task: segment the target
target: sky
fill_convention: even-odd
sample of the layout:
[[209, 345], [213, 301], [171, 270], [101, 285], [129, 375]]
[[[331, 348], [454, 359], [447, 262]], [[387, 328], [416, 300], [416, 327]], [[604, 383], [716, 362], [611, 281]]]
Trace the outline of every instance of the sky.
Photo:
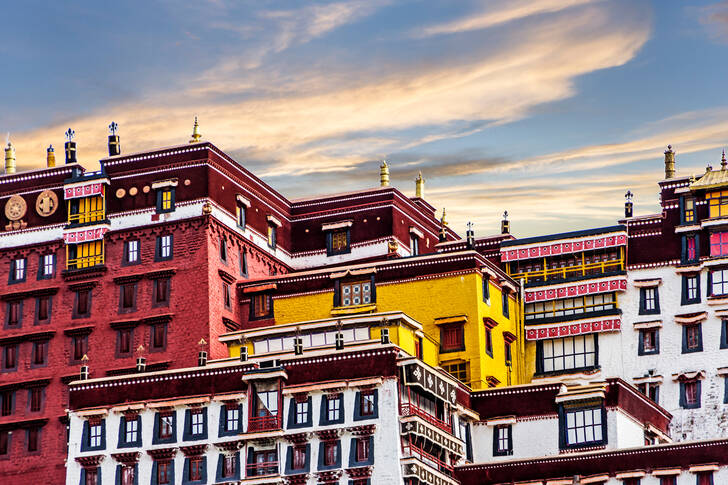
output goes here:
[[728, 1], [654, 0], [341, 0], [332, 1], [152, 0], [51, 2], [28, 0], [3, 7], [3, 36], [0, 40], [0, 133], [8, 132], [16, 148], [19, 171], [44, 166], [46, 146], [54, 144], [61, 159], [65, 129], [75, 129], [80, 162], [93, 171], [106, 153], [107, 125], [118, 122], [122, 154], [188, 142], [195, 115], [199, 120], [202, 135], [290, 199], [376, 187], [382, 158], [390, 163], [392, 185], [413, 196], [418, 171], [426, 180], [425, 198], [439, 210], [446, 208], [449, 225], [461, 235], [470, 221], [478, 237], [497, 233], [503, 211], [508, 210], [512, 233], [520, 237], [611, 225], [623, 215], [624, 193], [633, 191], [637, 215], [658, 211], [658, 181], [664, 177], [663, 153], [669, 143], [677, 153], [677, 174], [703, 174], [708, 163], [717, 166], [728, 138]]

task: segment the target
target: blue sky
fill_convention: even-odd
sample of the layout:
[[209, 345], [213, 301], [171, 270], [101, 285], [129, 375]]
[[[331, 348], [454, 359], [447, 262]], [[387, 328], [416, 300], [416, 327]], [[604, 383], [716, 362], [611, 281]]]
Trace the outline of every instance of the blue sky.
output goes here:
[[446, 207], [452, 228], [463, 234], [466, 221], [473, 221], [477, 235], [495, 234], [503, 210], [511, 213], [512, 231], [520, 237], [611, 224], [622, 215], [625, 190], [634, 191], [638, 214], [657, 210], [657, 182], [663, 175], [662, 153], [669, 142], [676, 148], [679, 174], [701, 174], [707, 162], [716, 164], [728, 139], [728, 1], [628, 0], [441, 0], [235, 1], [231, 0], [94, 2], [52, 3], [30, 0], [5, 6], [0, 130], [11, 133], [20, 169], [42, 166], [47, 145], [62, 146], [65, 128], [75, 128], [81, 161], [91, 169], [104, 154], [106, 127], [112, 119], [119, 123], [123, 151], [128, 152], [187, 142], [193, 117], [198, 114], [203, 135], [290, 198], [375, 187], [381, 158], [391, 161], [393, 184], [411, 195], [418, 170], [424, 172], [427, 199], [438, 208]]

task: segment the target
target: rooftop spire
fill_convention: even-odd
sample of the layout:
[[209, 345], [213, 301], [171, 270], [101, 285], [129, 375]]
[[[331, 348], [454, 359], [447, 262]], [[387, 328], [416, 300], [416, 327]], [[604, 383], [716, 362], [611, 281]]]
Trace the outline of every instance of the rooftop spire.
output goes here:
[[195, 116], [194, 121], [193, 131], [191, 137], [189, 141], [190, 144], [200, 142], [201, 136], [199, 129], [199, 126], [197, 116]]
[[421, 172], [419, 172], [417, 177], [415, 181], [416, 183], [416, 190], [415, 197], [419, 198], [423, 198], [424, 192], [424, 183], [425, 181], [423, 177]]
[[16, 173], [16, 151], [10, 140], [10, 136], [8, 132], [7, 141], [7, 145], [5, 149], [5, 174], [12, 174]]
[[54, 146], [50, 145], [47, 149], [47, 167], [51, 168], [56, 166], [55, 152], [53, 147]]
[[675, 153], [672, 149], [672, 145], [668, 145], [667, 149], [664, 153], [665, 175], [665, 179], [669, 179], [675, 177]]
[[108, 150], [109, 156], [115, 156], [120, 154], [120, 138], [118, 134], [118, 124], [112, 121], [108, 127], [109, 128], [108, 145]]
[[721, 164], [722, 170], [725, 170], [727, 165], [728, 165], [728, 162], [726, 161], [725, 150], [723, 150], [722, 153]]
[[381, 187], [385, 187], [389, 186], [389, 167], [386, 161], [387, 160], [383, 160], [381, 165], [380, 166], [380, 185]]
[[509, 234], [510, 232], [510, 223], [508, 220], [508, 213], [506, 209], [503, 214], [503, 218], [501, 222], [501, 234]]
[[447, 224], [446, 217], [446, 212], [445, 208], [443, 208], [442, 217], [441, 215], [440, 223], [439, 238], [439, 242], [445, 242], [447, 239], [447, 234], [446, 227], [448, 223]]

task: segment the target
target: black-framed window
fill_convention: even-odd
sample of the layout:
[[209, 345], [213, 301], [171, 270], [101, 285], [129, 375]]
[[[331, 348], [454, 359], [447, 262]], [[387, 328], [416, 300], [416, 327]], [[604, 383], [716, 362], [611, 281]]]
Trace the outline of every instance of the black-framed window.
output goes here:
[[118, 464], [116, 467], [116, 478], [115, 485], [138, 485], [138, 464], [130, 465]]
[[411, 256], [416, 256], [420, 254], [420, 238], [416, 235], [411, 233], [410, 236], [410, 252]]
[[49, 340], [33, 341], [32, 344], [31, 368], [43, 367], [48, 364], [48, 358]]
[[728, 269], [723, 269], [721, 270], [716, 270], [709, 273], [709, 282], [708, 286], [710, 289], [710, 296], [723, 296], [728, 295]]
[[537, 373], [564, 372], [575, 370], [591, 369], [598, 366], [598, 334], [587, 334], [578, 336], [541, 340], [537, 341]]
[[469, 384], [469, 362], [452, 362], [454, 363], [440, 364], [443, 369], [461, 382], [467, 385]]
[[562, 406], [560, 409], [560, 426], [561, 448], [577, 448], [607, 444], [607, 426], [606, 411], [603, 406], [597, 406], [573, 408], [566, 408]]
[[677, 477], [675, 476], [668, 476], [666, 477], [660, 477], [660, 481], [659, 485], [677, 485]]
[[699, 235], [697, 234], [690, 235], [684, 235], [681, 239], [681, 262], [684, 264], [694, 263], [698, 262], [700, 258]]
[[221, 237], [219, 241], [220, 246], [219, 249], [219, 255], [220, 259], [223, 263], [227, 264], [228, 254], [227, 245], [227, 241], [225, 237]]
[[696, 475], [696, 485], [714, 485], [713, 475], [714, 475], [713, 471], [706, 471], [702, 472], [698, 472]]
[[9, 284], [13, 284], [22, 282], [26, 281], [27, 273], [27, 258], [17, 258], [12, 260], [10, 264], [9, 280]]
[[659, 403], [659, 393], [660, 387], [659, 383], [655, 382], [646, 382], [644, 383], [638, 383], [637, 388], [640, 392], [649, 398], [656, 403]]
[[659, 296], [658, 289], [655, 285], [655, 287], [650, 287], [640, 288], [640, 294], [639, 313], [640, 315], [649, 314], [660, 314]]
[[156, 207], [156, 213], [166, 213], [171, 212], [175, 210], [176, 199], [175, 188], [173, 187], [165, 187], [157, 190]]
[[312, 398], [310, 395], [299, 395], [289, 400], [287, 427], [290, 428], [298, 428], [309, 427], [313, 425]]
[[277, 248], [277, 226], [273, 223], [269, 221], [267, 229], [267, 242], [269, 247], [273, 249]]
[[2, 347], [2, 371], [4, 372], [17, 371], [19, 356], [18, 358], [19, 344], [9, 344]]
[[334, 306], [339, 307], [344, 307], [364, 305], [368, 305], [376, 302], [376, 289], [374, 276], [370, 276], [368, 279], [354, 280], [341, 280], [337, 279], [334, 283]]
[[72, 318], [86, 318], [90, 317], [91, 313], [91, 307], [92, 293], [91, 289], [83, 289], [75, 291], [74, 304]]
[[159, 261], [166, 260], [171, 260], [173, 257], [173, 234], [165, 234], [157, 237], [156, 243], [155, 260]]
[[138, 447], [142, 445], [142, 435], [141, 416], [122, 416], [120, 421], [118, 445], [119, 448], [134, 447]]
[[217, 472], [216, 483], [235, 481], [239, 480], [240, 474], [240, 452], [236, 452], [232, 454], [226, 453], [219, 453]]
[[166, 349], [167, 343], [167, 323], [160, 322], [150, 325], [150, 351], [161, 351]]
[[23, 300], [17, 300], [13, 301], [8, 301], [6, 306], [5, 328], [19, 328], [22, 326], [23, 304]]
[[35, 412], [39, 412], [42, 410], [45, 399], [45, 389], [40, 386], [35, 386], [28, 389], [28, 398], [27, 403], [28, 411], [32, 413]]
[[488, 356], [493, 357], [493, 345], [492, 328], [486, 326], [485, 329], [485, 351]]
[[273, 318], [273, 299], [271, 294], [263, 292], [251, 295], [250, 304], [250, 320], [256, 320], [269, 318]]
[[484, 274], [482, 276], [482, 296], [483, 302], [484, 302], [489, 305], [490, 305], [490, 279], [488, 275]]
[[681, 219], [681, 224], [693, 224], [697, 221], [696, 214], [696, 208], [695, 199], [691, 197], [685, 197], [680, 200], [682, 204]]
[[464, 327], [464, 323], [452, 323], [454, 324], [442, 325], [440, 328], [440, 338], [441, 344], [440, 352], [452, 352], [465, 350]]
[[41, 296], [36, 298], [35, 303], [35, 324], [45, 324], [50, 323], [52, 303], [52, 297], [49, 295], [45, 296]]
[[306, 472], [310, 469], [310, 444], [296, 444], [288, 447], [287, 451], [286, 470], [286, 474], [290, 474]]
[[512, 425], [496, 425], [493, 430], [493, 456], [505, 456], [513, 454], [513, 450]]
[[724, 349], [728, 348], [728, 319], [723, 319], [722, 318], [721, 323], [720, 349]]
[[646, 328], [639, 330], [638, 355], [644, 355], [659, 354], [659, 328]]
[[128, 265], [141, 264], [141, 255], [140, 240], [135, 239], [131, 240], [125, 241], [124, 246], [124, 253], [123, 264]]
[[340, 440], [332, 440], [330, 441], [323, 441], [320, 443], [319, 454], [319, 463], [318, 470], [327, 470], [341, 467], [341, 444]]
[[227, 403], [221, 406], [220, 413], [219, 436], [235, 435], [241, 433], [243, 424], [242, 419], [242, 405], [231, 402], [232, 403]]
[[155, 460], [152, 469], [152, 485], [169, 485], [174, 483], [174, 460], [168, 459], [162, 460]]
[[356, 437], [351, 439], [350, 443], [349, 466], [351, 467], [373, 465], [373, 451], [374, 443], [373, 436], [364, 436], [362, 437]]
[[171, 278], [167, 277], [162, 277], [160, 278], [155, 278], [152, 282], [152, 288], [153, 292], [152, 297], [152, 307], [162, 307], [169, 306], [170, 302], [171, 286]]
[[242, 277], [247, 278], [248, 276], [247, 251], [243, 250], [241, 250], [239, 260], [240, 258], [240, 273]]
[[689, 380], [680, 381], [679, 386], [680, 397], [679, 404], [682, 408], [689, 409], [701, 408], [701, 381], [697, 379]]
[[154, 420], [154, 427], [153, 431], [152, 444], [167, 444], [177, 442], [177, 435], [176, 422], [177, 412], [174, 410], [164, 410], [156, 413]]
[[684, 305], [699, 303], [701, 299], [700, 294], [700, 274], [694, 274], [692, 275], [684, 275], [682, 278], [682, 291], [681, 304]]
[[118, 328], [117, 330], [116, 353], [118, 357], [127, 357], [132, 356], [134, 345], [133, 347], [134, 337], [134, 327]]
[[128, 313], [136, 311], [137, 283], [127, 283], [119, 285], [119, 313]]
[[329, 256], [350, 253], [351, 249], [350, 244], [350, 228], [346, 227], [333, 230], [326, 231], [326, 239], [327, 255]]
[[106, 419], [98, 419], [92, 421], [86, 420], [83, 424], [81, 447], [81, 451], [88, 451], [101, 450], [106, 447]]
[[683, 325], [682, 340], [682, 353], [686, 353], [699, 352], [703, 350], [702, 333], [702, 327], [701, 323], [694, 323], [696, 324]]
[[504, 317], [509, 318], [509, 298], [508, 291], [505, 287], [501, 289], [502, 303], [502, 313]]
[[51, 279], [55, 276], [56, 260], [56, 255], [52, 253], [48, 254], [39, 255], [38, 279]]
[[326, 395], [322, 396], [321, 405], [321, 413], [319, 423], [319, 425], [323, 425], [343, 423], [345, 415], [343, 393], [340, 393], [336, 395]]
[[224, 308], [231, 311], [232, 307], [231, 285], [223, 280], [222, 285], [222, 295]]
[[185, 485], [190, 484], [207, 483], [207, 466], [206, 468], [207, 461], [205, 456], [192, 456], [185, 458], [184, 469], [182, 479], [182, 484]]
[[88, 334], [80, 334], [78, 335], [73, 335], [70, 337], [71, 353], [71, 362], [72, 364], [81, 362], [84, 355], [87, 355], [88, 351]]
[[246, 207], [241, 201], [236, 201], [236, 222], [238, 227], [242, 228], [246, 228]]
[[8, 416], [13, 414], [15, 406], [15, 391], [6, 389], [0, 392], [0, 416]]
[[207, 407], [202, 407], [198, 408], [187, 409], [184, 416], [185, 421], [183, 431], [183, 440], [196, 440], [207, 439], [208, 435], [207, 416]]

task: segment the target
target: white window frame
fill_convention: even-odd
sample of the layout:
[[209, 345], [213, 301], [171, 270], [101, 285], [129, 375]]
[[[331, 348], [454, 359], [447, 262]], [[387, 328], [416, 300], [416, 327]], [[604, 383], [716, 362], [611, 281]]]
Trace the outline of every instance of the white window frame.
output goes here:
[[199, 435], [203, 434], [204, 430], [204, 418], [202, 412], [191, 412], [190, 421], [191, 427], [191, 431], [190, 429], [192, 435]]
[[13, 269], [14, 271], [14, 280], [19, 281], [25, 279], [26, 269], [26, 259], [24, 258], [14, 259]]
[[125, 421], [125, 443], [131, 443], [136, 442], [138, 438], [138, 418], [134, 418], [133, 420], [129, 420]]
[[330, 422], [339, 420], [341, 415], [340, 413], [341, 411], [340, 407], [341, 401], [338, 396], [332, 399], [327, 399], [327, 420]]
[[127, 263], [136, 263], [139, 259], [139, 240], [132, 240], [127, 242]]
[[102, 434], [102, 426], [100, 423], [98, 424], [89, 425], [89, 447], [95, 448], [101, 446]]
[[55, 254], [47, 254], [43, 256], [43, 276], [52, 276], [54, 271]]
[[586, 334], [577, 336], [543, 340], [542, 347], [542, 372], [550, 372], [567, 371], [571, 369], [578, 369], [592, 367], [596, 365], [597, 361], [597, 350], [595, 338], [595, 334]]
[[172, 244], [172, 239], [171, 235], [162, 235], [160, 243], [160, 258], [168, 258], [171, 256]]
[[565, 437], [567, 446], [575, 446], [593, 443], [600, 443], [604, 441], [602, 419], [602, 407], [589, 408], [565, 411]]
[[226, 423], [225, 428], [227, 432], [233, 431], [237, 431], [239, 428], [239, 420], [240, 412], [238, 407], [226, 408]]

